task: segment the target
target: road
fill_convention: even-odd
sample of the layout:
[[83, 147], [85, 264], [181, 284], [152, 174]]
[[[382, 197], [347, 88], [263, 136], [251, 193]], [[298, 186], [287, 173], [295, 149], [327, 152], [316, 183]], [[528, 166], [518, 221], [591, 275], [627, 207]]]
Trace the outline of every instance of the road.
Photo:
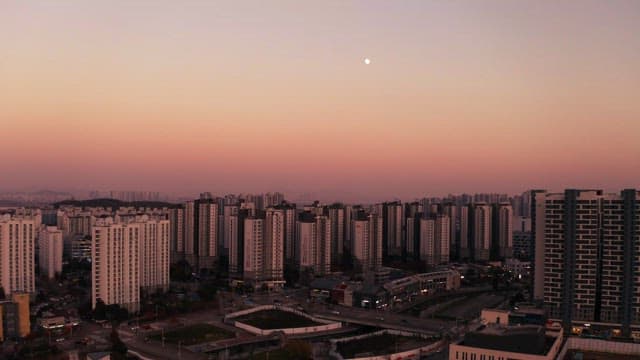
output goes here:
[[398, 314], [386, 311], [379, 311], [368, 309], [363, 309], [350, 307], [334, 306], [330, 309], [322, 305], [309, 306], [307, 311], [311, 314], [327, 319], [371, 326], [390, 328], [407, 331], [416, 331], [436, 334], [448, 330], [456, 324], [448, 322], [434, 319], [420, 319], [410, 316]]

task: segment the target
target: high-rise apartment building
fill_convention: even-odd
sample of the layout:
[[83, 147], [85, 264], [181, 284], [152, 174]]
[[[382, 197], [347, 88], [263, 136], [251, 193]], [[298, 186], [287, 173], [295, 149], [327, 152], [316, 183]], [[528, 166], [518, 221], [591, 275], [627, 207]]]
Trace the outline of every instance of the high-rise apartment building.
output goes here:
[[449, 262], [450, 242], [450, 218], [445, 215], [435, 215], [428, 218], [420, 218], [420, 260], [426, 262], [427, 265], [435, 265], [446, 264]]
[[297, 226], [296, 264], [300, 271], [307, 269], [313, 270], [314, 275], [323, 275], [328, 274], [331, 270], [331, 255], [332, 223], [327, 216], [313, 214], [308, 212], [300, 213]]
[[92, 303], [94, 307], [99, 298], [106, 304], [118, 304], [132, 311], [139, 310], [140, 289], [152, 292], [158, 290], [167, 291], [169, 284], [169, 220], [150, 219], [147, 215], [143, 215], [130, 222], [122, 222], [117, 218], [106, 217], [98, 219], [93, 229], [92, 240]]
[[271, 288], [284, 286], [284, 233], [285, 211], [271, 208], [264, 212], [259, 212], [254, 216], [248, 217], [244, 220], [243, 253], [243, 260], [242, 279], [248, 284], [256, 288], [263, 286]]
[[183, 205], [168, 209], [168, 215], [170, 230], [170, 262], [175, 263], [184, 259], [185, 237], [185, 210]]
[[0, 216], [0, 285], [4, 290], [7, 296], [15, 292], [20, 292], [33, 293], [35, 289], [35, 279], [34, 275], [35, 261], [35, 247], [34, 240], [38, 225], [32, 216], [26, 216], [5, 214]]
[[492, 207], [484, 203], [475, 203], [470, 208], [471, 212], [470, 219], [470, 231], [471, 259], [478, 261], [488, 261], [490, 258], [490, 254], [492, 239]]
[[470, 236], [469, 227], [469, 206], [465, 205], [459, 205], [458, 216], [458, 225], [456, 229], [456, 237], [459, 244], [460, 249], [458, 259], [466, 259], [470, 258], [471, 254], [471, 248], [469, 234]]
[[331, 263], [337, 265], [343, 263], [343, 259], [345, 244], [345, 207], [341, 204], [334, 204], [329, 206], [327, 211], [328, 217], [331, 223], [331, 239], [330, 243], [331, 247]]
[[296, 229], [297, 210], [295, 204], [287, 203], [283, 200], [277, 205], [272, 207], [273, 209], [282, 210], [284, 213], [284, 256], [285, 262], [291, 264], [295, 263]]
[[450, 227], [449, 231], [450, 241], [449, 247], [450, 251], [450, 259], [460, 259], [460, 243], [461, 243], [459, 226], [460, 226], [459, 207], [453, 203], [449, 202], [442, 205], [441, 213], [449, 217], [449, 223]]
[[543, 299], [550, 318], [562, 319], [565, 330], [570, 330], [573, 321], [620, 324], [625, 335], [629, 336], [631, 327], [640, 327], [640, 264], [639, 260], [640, 248], [640, 192], [632, 189], [623, 191], [619, 194], [607, 194], [600, 190], [577, 190], [571, 189], [561, 193], [532, 192], [532, 228], [535, 233], [535, 272], [534, 297]]
[[56, 274], [60, 274], [62, 271], [63, 245], [62, 231], [54, 226], [43, 226], [39, 233], [39, 258], [38, 260], [41, 273], [50, 279], [54, 278]]
[[186, 203], [185, 208], [184, 257], [196, 269], [212, 268], [218, 256], [217, 234], [218, 214], [218, 204], [208, 197], [201, 197], [200, 199]]
[[402, 255], [405, 247], [403, 236], [404, 214], [404, 206], [399, 202], [393, 202], [391, 203], [386, 203], [382, 206], [384, 241], [383, 246], [386, 251], [382, 256], [389, 257], [398, 257]]
[[493, 221], [492, 235], [493, 239], [491, 250], [491, 257], [496, 260], [508, 258], [512, 257], [513, 249], [513, 217], [514, 215], [512, 205], [507, 202], [502, 202], [504, 203], [495, 204], [492, 209]]
[[383, 222], [382, 218], [379, 214], [371, 213], [367, 213], [363, 211], [359, 211], [353, 215], [351, 232], [352, 244], [352, 255], [354, 259], [354, 263], [357, 268], [364, 272], [368, 272], [378, 270], [382, 265], [383, 231]]

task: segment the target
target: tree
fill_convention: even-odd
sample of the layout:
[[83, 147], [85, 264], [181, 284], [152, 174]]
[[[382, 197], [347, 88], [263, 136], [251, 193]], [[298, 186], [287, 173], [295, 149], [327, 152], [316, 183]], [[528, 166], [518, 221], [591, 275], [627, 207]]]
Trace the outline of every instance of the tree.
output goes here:
[[98, 298], [95, 305], [93, 312], [93, 318], [96, 320], [105, 320], [106, 318], [106, 306], [104, 302], [100, 299]]
[[289, 354], [291, 358], [298, 359], [312, 359], [312, 350], [311, 345], [307, 342], [299, 340], [291, 340], [285, 345], [284, 350]]
[[210, 281], [206, 281], [208, 282], [200, 282], [198, 290], [198, 294], [202, 300], [207, 301], [211, 301], [215, 299], [215, 296], [217, 292], [217, 289], [214, 282]]
[[119, 337], [119, 335], [115, 327], [113, 327], [110, 335], [111, 345], [112, 343], [111, 351], [111, 355], [116, 359], [125, 359], [127, 354], [128, 350], [127, 346], [122, 341]]

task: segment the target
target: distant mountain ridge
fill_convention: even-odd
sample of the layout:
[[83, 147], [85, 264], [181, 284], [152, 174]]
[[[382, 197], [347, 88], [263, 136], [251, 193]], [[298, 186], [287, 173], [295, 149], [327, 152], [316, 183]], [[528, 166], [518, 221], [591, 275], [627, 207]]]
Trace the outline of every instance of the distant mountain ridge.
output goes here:
[[180, 206], [180, 204], [156, 201], [139, 201], [129, 202], [108, 198], [101, 198], [99, 199], [77, 200], [66, 200], [57, 202], [53, 204], [57, 209], [61, 206], [93, 207], [109, 207], [113, 208], [124, 207], [131, 207], [164, 208], [162, 207], [174, 208]]

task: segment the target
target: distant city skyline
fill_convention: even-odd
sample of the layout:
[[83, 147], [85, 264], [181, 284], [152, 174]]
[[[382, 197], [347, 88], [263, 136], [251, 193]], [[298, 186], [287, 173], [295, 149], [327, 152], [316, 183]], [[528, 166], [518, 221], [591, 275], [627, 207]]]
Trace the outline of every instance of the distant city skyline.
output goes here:
[[219, 193], [280, 191], [289, 194], [318, 194], [333, 199], [367, 202], [463, 192], [521, 192], [528, 189], [599, 188], [612, 189], [640, 187], [640, 107], [636, 98], [640, 91], [640, 7], [637, 1], [524, 2], [486, 1], [370, 1], [278, 2], [278, 6], [266, 6], [259, 1], [174, 2], [67, 1], [63, 2], [3, 1], [0, 16], [0, 149], [3, 157], [1, 190], [46, 188], [70, 191], [99, 189], [156, 191], [184, 195], [207, 191]]

